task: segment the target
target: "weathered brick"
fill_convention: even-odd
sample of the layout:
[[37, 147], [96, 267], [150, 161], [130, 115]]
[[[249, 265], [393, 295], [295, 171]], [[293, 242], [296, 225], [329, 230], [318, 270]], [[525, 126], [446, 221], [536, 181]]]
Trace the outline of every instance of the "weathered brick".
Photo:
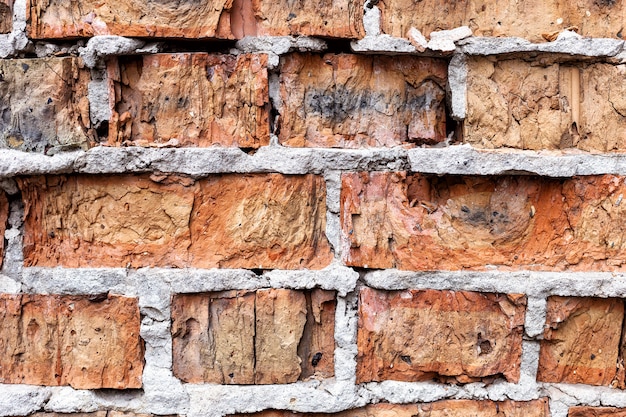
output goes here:
[[360, 38], [365, 35], [363, 25], [363, 0], [346, 0], [319, 2], [293, 2], [285, 1], [253, 0], [251, 9], [256, 21], [256, 27], [252, 30], [244, 28], [244, 35], [260, 35], [282, 36], [286, 35], [303, 36], [317, 36], [339, 38]]
[[69, 2], [62, 0], [28, 0], [27, 9], [29, 20], [29, 36], [36, 39], [57, 38], [88, 37], [96, 35], [115, 35], [131, 37], [200, 38], [232, 38], [230, 16], [232, 1], [222, 0], [207, 1], [155, 2], [147, 0], [128, 1], [98, 0], [86, 0], [79, 2]]
[[339, 147], [354, 148], [368, 146], [414, 146], [418, 144], [442, 142], [446, 137], [445, 89], [447, 76], [446, 62], [434, 59], [413, 57], [365, 56], [342, 54], [311, 55], [303, 54], [293, 54], [283, 58], [280, 76], [279, 139], [284, 145], [298, 147]]
[[546, 326], [541, 344], [539, 365], [537, 380], [547, 382], [581, 383], [595, 385], [609, 385], [616, 377], [624, 311], [624, 302], [619, 299], [579, 298], [553, 296], [548, 299]]
[[139, 335], [140, 319], [137, 299], [118, 296], [68, 296], [23, 294], [13, 295], [1, 294], [0, 299], [0, 381], [4, 383], [44, 385], [69, 385], [78, 389], [115, 388], [140, 388], [143, 365], [143, 346]]
[[607, 416], [618, 417], [626, 417], [626, 409], [615, 408], [607, 407], [593, 407], [581, 406], [579, 407], [574, 407], [570, 408], [568, 413], [568, 417], [603, 417]]
[[208, 146], [215, 144], [253, 148], [269, 144], [269, 102], [266, 55], [241, 55], [237, 56], [201, 53], [162, 54], [112, 59], [108, 64], [108, 72], [111, 83], [112, 116], [109, 125], [109, 144], [139, 145]]
[[483, 294], [472, 292], [463, 292], [426, 290], [386, 291], [363, 288], [359, 296], [359, 310], [357, 372], [357, 383], [388, 380], [418, 381], [436, 378], [464, 383], [500, 375], [516, 383], [520, 376], [521, 347], [526, 300], [522, 295]]
[[4, 240], [5, 242], [4, 235], [6, 230], [8, 217], [9, 213], [9, 206], [7, 198], [4, 192], [0, 191], [0, 267], [3, 261], [4, 255]]
[[405, 38], [410, 27], [415, 27], [427, 35], [432, 31], [450, 29], [465, 25], [471, 28], [475, 36], [496, 36], [521, 37], [536, 42], [544, 41], [544, 37], [553, 40], [552, 33], [568, 28], [574, 29], [584, 36], [621, 38], [625, 11], [623, 3], [612, 1], [584, 0], [576, 2], [547, 2], [539, 0], [531, 0], [520, 2], [514, 0], [494, 1], [461, 2], [444, 0], [426, 0], [422, 1], [402, 0], [381, 0], [378, 4], [382, 12], [382, 32]]
[[341, 211], [343, 258], [347, 265], [374, 268], [396, 268], [408, 270], [434, 270], [485, 269], [489, 265], [507, 269], [560, 270], [592, 270], [613, 271], [625, 269], [626, 246], [623, 218], [626, 205], [621, 202], [626, 190], [623, 177], [609, 175], [555, 179], [526, 176], [474, 177], [450, 176], [437, 177], [414, 174], [381, 172], [344, 174], [342, 178]]
[[12, 31], [13, 23], [12, 25], [13, 15], [13, 6], [14, 0], [0, 0], [0, 33], [9, 33]]
[[46, 266], [87, 267], [91, 266], [136, 267], [154, 266], [215, 268], [324, 268], [332, 259], [332, 253], [325, 235], [325, 186], [323, 178], [314, 175], [288, 176], [277, 174], [218, 175], [196, 181], [183, 177], [149, 176], [58, 176], [25, 178], [20, 180], [25, 206], [24, 256], [26, 266]]
[[539, 66], [517, 59], [496, 61], [486, 58], [471, 58], [468, 64], [468, 112], [464, 127], [464, 140], [475, 146], [489, 148], [507, 147], [533, 150], [575, 148], [587, 151], [609, 152], [626, 149], [626, 123], [623, 116], [626, 112], [626, 100], [621, 82], [626, 72], [626, 66], [599, 63], [591, 64], [560, 64], [556, 63]]
[[95, 139], [95, 132], [91, 128], [87, 90], [90, 77], [88, 69], [83, 68], [81, 59], [68, 57], [62, 58], [0, 60], [0, 111], [3, 117], [0, 118], [0, 148], [10, 148], [24, 151], [51, 152], [58, 149], [87, 148]]
[[549, 406], [547, 399], [541, 399], [527, 402], [504, 401], [500, 402], [464, 400], [447, 400], [431, 403], [403, 405], [382, 403], [336, 413], [295, 413], [288, 411], [269, 410], [252, 414], [236, 414], [232, 417], [370, 417], [501, 417], [550, 417]]
[[174, 374], [185, 382], [198, 383], [204, 382], [226, 384], [278, 384], [289, 383], [312, 376], [319, 378], [333, 377], [334, 373], [334, 321], [335, 303], [334, 292], [315, 290], [305, 292], [285, 289], [267, 289], [254, 292], [242, 291], [228, 291], [219, 293], [174, 295], [172, 303], [173, 365]]

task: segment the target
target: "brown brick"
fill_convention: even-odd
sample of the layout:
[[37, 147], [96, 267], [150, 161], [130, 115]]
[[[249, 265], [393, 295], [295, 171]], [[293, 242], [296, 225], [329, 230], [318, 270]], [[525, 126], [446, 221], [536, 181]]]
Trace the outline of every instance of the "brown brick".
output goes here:
[[626, 417], [626, 409], [615, 408], [605, 407], [593, 407], [581, 406], [579, 407], [574, 407], [570, 408], [568, 413], [568, 417], [603, 417], [607, 416], [618, 417]]
[[526, 402], [504, 401], [500, 402], [463, 400], [447, 400], [431, 403], [403, 405], [382, 403], [336, 413], [295, 413], [287, 411], [270, 410], [252, 414], [237, 414], [232, 417], [242, 417], [391, 417], [478, 417], [550, 417], [549, 406], [547, 399], [540, 399]]
[[325, 187], [323, 178], [315, 175], [287, 176], [276, 174], [257, 175], [217, 175], [195, 182], [191, 179], [174, 177], [120, 176], [105, 177], [89, 176], [36, 177], [20, 180], [26, 210], [24, 245], [25, 264], [29, 266], [104, 267], [137, 267], [154, 266], [215, 268], [324, 268], [333, 258], [325, 233]]
[[11, 383], [58, 386], [67, 385], [80, 389], [114, 388], [118, 389], [140, 388], [143, 365], [143, 346], [139, 335], [140, 319], [137, 299], [118, 296], [70, 296], [25, 294], [13, 295], [2, 294], [0, 298], [0, 382]]
[[82, 67], [82, 60], [75, 58], [61, 58], [23, 59], [0, 60], [0, 111], [3, 116], [0, 120], [0, 148], [9, 148], [25, 151], [48, 152], [50, 148], [59, 149], [87, 148], [95, 139], [95, 134], [90, 125], [89, 105], [87, 91], [90, 75], [88, 70]]
[[475, 146], [489, 148], [507, 147], [533, 150], [575, 148], [587, 151], [609, 152], [626, 149], [626, 123], [623, 116], [626, 112], [625, 93], [622, 89], [622, 80], [626, 71], [626, 65], [596, 64], [560, 64], [556, 63], [539, 66], [517, 59], [496, 61], [486, 58], [473, 58], [469, 60], [468, 85], [468, 112], [464, 127], [464, 140]]
[[360, 38], [365, 35], [363, 25], [363, 0], [342, 0], [322, 3], [316, 2], [297, 2], [262, 0], [252, 0], [252, 10], [257, 22], [256, 27], [252, 30], [244, 29], [246, 35], [260, 35], [282, 36], [286, 35], [303, 36], [317, 36], [339, 38]]
[[62, 0], [28, 0], [27, 11], [29, 18], [29, 37], [37, 39], [56, 38], [89, 37], [96, 35], [115, 35], [131, 37], [200, 38], [232, 38], [230, 23], [230, 10], [232, 2], [219, 0], [198, 2], [194, 1], [168, 2], [154, 2], [146, 0], [129, 1], [99, 0], [84, 0], [80, 2], [69, 2]]
[[417, 144], [442, 142], [446, 137], [445, 90], [447, 71], [445, 61], [415, 57], [363, 56], [343, 54], [312, 55], [294, 54], [283, 58], [280, 77], [279, 138], [284, 145], [298, 147], [338, 147], [353, 148], [375, 146], [413, 146]]
[[109, 79], [113, 82], [111, 94], [113, 105], [109, 134], [109, 144], [140, 145], [207, 146], [216, 145], [256, 148], [269, 143], [269, 102], [266, 55], [242, 55], [236, 56], [200, 53], [163, 54], [113, 59], [108, 64]]
[[0, 0], [0, 33], [11, 33], [13, 26], [12, 19], [13, 21], [13, 6], [14, 0]]
[[625, 204], [621, 203], [621, 195], [626, 194], [625, 178], [611, 175], [554, 179], [528, 176], [472, 177], [450, 176], [438, 177], [381, 172], [343, 174], [341, 198], [341, 221], [344, 260], [347, 265], [374, 268], [396, 268], [408, 270], [434, 270], [485, 269], [489, 264], [504, 269], [617, 271], [626, 269], [626, 242], [623, 238]]
[[531, 0], [520, 2], [514, 0], [494, 1], [483, 1], [470, 3], [444, 0], [426, 0], [422, 1], [402, 0], [381, 0], [378, 4], [382, 12], [382, 31], [394, 36], [405, 37], [410, 27], [415, 27], [427, 35], [432, 31], [441, 30], [467, 25], [473, 30], [475, 36], [497, 36], [520, 37], [536, 42], [544, 41], [543, 35], [574, 27], [582, 36], [621, 38], [624, 18], [624, 6], [622, 2], [590, 0], [574, 2], [548, 2], [540, 0]]
[[547, 382], [581, 383], [595, 385], [610, 385], [616, 375], [624, 311], [624, 302], [620, 299], [610, 299], [563, 297], [549, 297], [544, 337], [541, 343], [539, 366], [537, 380]]
[[[334, 322], [335, 302], [334, 293], [318, 290], [304, 292], [284, 289], [267, 289], [254, 292], [240, 291], [228, 291], [219, 293], [174, 295], [172, 303], [173, 365], [174, 375], [186, 382], [196, 383], [245, 384], [284, 384], [310, 377], [324, 378], [334, 376]], [[317, 360], [311, 365], [304, 363], [317, 354]]]
[[388, 380], [417, 381], [439, 378], [443, 380], [455, 380], [462, 383], [471, 382], [485, 377], [504, 376], [507, 380], [517, 382], [520, 374], [522, 332], [525, 314], [526, 297], [519, 295], [510, 295], [428, 290], [386, 291], [362, 288], [359, 298], [359, 311], [357, 371], [357, 383]]
[[6, 229], [9, 212], [9, 206], [6, 194], [0, 191], [0, 266], [2, 265], [4, 254], [4, 237]]

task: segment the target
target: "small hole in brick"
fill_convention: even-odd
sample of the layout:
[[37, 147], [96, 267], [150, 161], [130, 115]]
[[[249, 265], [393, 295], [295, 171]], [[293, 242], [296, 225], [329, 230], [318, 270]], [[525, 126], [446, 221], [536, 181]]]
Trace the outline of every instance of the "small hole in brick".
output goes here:
[[410, 365], [412, 365], [412, 362], [410, 356], [404, 355], [400, 356], [400, 358], [406, 363]]
[[595, 354], [591, 354], [590, 359], [593, 360], [596, 358]]
[[318, 352], [314, 354], [311, 361], [312, 366], [315, 367], [317, 366], [322, 358], [323, 354], [320, 352]]
[[263, 274], [263, 269], [256, 268], [252, 268], [254, 269], [251, 269], [251, 273], [252, 271], [255, 275], [259, 276]]
[[234, 378], [234, 373], [230, 373], [229, 376], [230, 378]]

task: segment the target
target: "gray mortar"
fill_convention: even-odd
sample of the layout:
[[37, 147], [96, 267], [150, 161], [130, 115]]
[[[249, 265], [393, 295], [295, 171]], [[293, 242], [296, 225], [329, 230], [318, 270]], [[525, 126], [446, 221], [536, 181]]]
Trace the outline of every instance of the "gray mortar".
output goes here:
[[245, 53], [257, 53], [270, 52], [277, 55], [282, 55], [293, 51], [304, 52], [321, 52], [327, 49], [327, 43], [320, 39], [302, 36], [303, 37], [283, 36], [261, 36], [257, 37], [247, 36], [236, 42], [236, 48]]
[[449, 101], [450, 115], [455, 121], [462, 121], [465, 119], [467, 110], [467, 81], [468, 69], [466, 56], [462, 54], [455, 54], [449, 62], [448, 71], [448, 75], [447, 96]]
[[91, 69], [91, 80], [88, 86], [88, 96], [89, 102], [90, 120], [93, 126], [97, 129], [103, 122], [107, 122], [110, 120], [112, 112], [112, 103], [109, 102], [109, 84], [105, 69]]
[[364, 4], [364, 11], [363, 24], [365, 33], [367, 37], [373, 37], [377, 36], [381, 34], [381, 12], [378, 6], [374, 5], [371, 2], [367, 1]]
[[78, 50], [87, 68], [95, 68], [102, 65], [102, 59], [109, 56], [147, 54], [160, 52], [161, 47], [159, 43], [150, 43], [137, 39], [111, 35], [103, 35], [90, 38], [85, 47]]

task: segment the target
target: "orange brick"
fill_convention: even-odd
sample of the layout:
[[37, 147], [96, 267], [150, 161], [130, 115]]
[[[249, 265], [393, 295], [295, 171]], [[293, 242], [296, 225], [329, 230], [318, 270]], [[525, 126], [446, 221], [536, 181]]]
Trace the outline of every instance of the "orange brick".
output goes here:
[[522, 2], [511, 0], [497, 1], [459, 2], [444, 0], [426, 0], [422, 1], [402, 0], [381, 0], [378, 4], [382, 12], [382, 32], [405, 38], [409, 29], [415, 27], [427, 35], [436, 30], [444, 30], [466, 25], [472, 29], [475, 36], [501, 36], [526, 38], [534, 42], [543, 42], [545, 33], [547, 39], [553, 39], [554, 33], [572, 27], [583, 36], [621, 38], [625, 11], [623, 3], [612, 1], [584, 0], [576, 2], [549, 2], [538, 0], [529, 0]]
[[8, 59], [0, 60], [0, 111], [3, 116], [0, 120], [0, 148], [8, 148], [24, 151], [47, 152], [51, 150], [65, 150], [86, 149], [95, 143], [96, 135], [90, 124], [89, 102], [87, 97], [90, 74], [88, 69], [83, 67], [82, 60], [74, 57], [52, 58], [36, 59]]
[[284, 145], [296, 147], [337, 147], [350, 148], [388, 146], [403, 146], [410, 147], [420, 144], [442, 142], [446, 137], [445, 91], [447, 76], [447, 68], [444, 61], [427, 58], [408, 57], [368, 56], [341, 54], [312, 55], [294, 54], [283, 58], [280, 77], [279, 139]]
[[13, 17], [13, 6], [14, 0], [0, 0], [0, 33], [9, 33], [12, 31], [13, 23], [12, 25]]
[[570, 408], [568, 413], [568, 417], [626, 417], [626, 409], [615, 408], [605, 407], [593, 407], [582, 406], [578, 407], [574, 407]]
[[143, 344], [139, 336], [140, 318], [137, 299], [118, 296], [71, 296], [23, 294], [15, 295], [2, 294], [0, 298], [0, 381], [4, 383], [43, 385], [69, 385], [78, 389], [114, 388], [118, 389], [141, 388], [141, 379], [143, 367]]
[[332, 253], [325, 235], [325, 185], [322, 177], [313, 175], [285, 176], [278, 174], [217, 175], [195, 182], [189, 178], [149, 176], [56, 176], [21, 179], [20, 183], [26, 207], [24, 246], [25, 265], [29, 266], [104, 267], [143, 267], [147, 266], [216, 268], [278, 268], [291, 269], [308, 268], [319, 269], [328, 265], [332, 259]]
[[368, 406], [362, 408], [335, 413], [295, 413], [287, 411], [270, 410], [252, 414], [235, 414], [236, 417], [354, 417], [465, 417], [469, 416], [476, 417], [550, 417], [549, 406], [546, 398], [527, 402], [504, 401], [500, 402], [464, 400], [447, 400], [431, 403], [403, 405], [382, 403]]
[[478, 380], [482, 378], [503, 375], [507, 380], [517, 382], [520, 374], [522, 336], [526, 301], [524, 296], [429, 290], [384, 291], [365, 288], [360, 291], [359, 302], [358, 350], [357, 363], [357, 383], [388, 380], [418, 381], [436, 378], [464, 383]]
[[624, 302], [620, 299], [580, 298], [555, 296], [549, 298], [544, 337], [541, 343], [539, 367], [536, 380], [547, 382], [580, 383], [594, 385], [609, 385], [616, 377], [624, 311]]
[[538, 66], [522, 60], [514, 59], [495, 61], [488, 58], [476, 57], [468, 60], [467, 117], [464, 123], [464, 141], [477, 147], [490, 148], [512, 148], [538, 150], [575, 148], [587, 151], [599, 152], [622, 151], [626, 149], [626, 125], [623, 115], [626, 110], [625, 92], [621, 82], [626, 72], [626, 65], [615, 65], [600, 63], [548, 63]]
[[232, 2], [216, 0], [203, 2], [185, 1], [175, 3], [153, 2], [146, 0], [129, 1], [97, 0], [84, 0], [80, 2], [68, 2], [60, 0], [27, 0], [27, 10], [29, 21], [29, 37], [36, 39], [45, 39], [81, 37], [90, 37], [96, 35], [114, 35], [132, 37], [199, 38], [232, 38], [230, 23], [230, 10]]
[[621, 195], [626, 193], [623, 177], [609, 175], [555, 179], [527, 176], [473, 177], [452, 176], [434, 177], [417, 174], [378, 172], [343, 174], [341, 198], [341, 225], [344, 250], [343, 257], [347, 265], [374, 268], [397, 268], [407, 270], [453, 270], [468, 269], [483, 270], [490, 264], [505, 269], [560, 270], [595, 270], [606, 271], [625, 270], [626, 242], [623, 238], [625, 205], [621, 203]]
[[256, 148], [269, 143], [269, 99], [266, 55], [242, 55], [236, 56], [200, 53], [186, 54], [162, 54], [120, 58], [109, 61], [108, 67], [109, 79], [113, 81], [111, 96], [113, 107], [109, 133], [109, 144], [138, 145], [207, 146], [216, 145]]
[[244, 384], [278, 384], [291, 383], [308, 377], [325, 378], [334, 376], [334, 325], [335, 303], [334, 293], [320, 290], [300, 291], [281, 289], [270, 289], [253, 292], [237, 291], [203, 294], [182, 294], [174, 296], [172, 303], [173, 365], [174, 374], [185, 382], [197, 383]]

